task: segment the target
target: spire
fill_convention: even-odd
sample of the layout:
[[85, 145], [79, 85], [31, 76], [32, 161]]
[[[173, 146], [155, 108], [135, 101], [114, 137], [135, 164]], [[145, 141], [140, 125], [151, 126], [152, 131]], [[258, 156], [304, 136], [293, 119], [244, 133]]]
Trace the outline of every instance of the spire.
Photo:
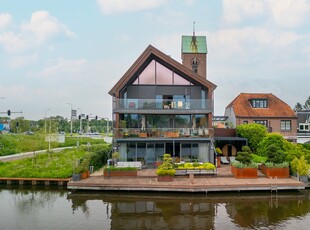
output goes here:
[[193, 34], [190, 46], [191, 46], [191, 50], [195, 53], [199, 52], [198, 51], [197, 43], [195, 33], [195, 20], [193, 23]]

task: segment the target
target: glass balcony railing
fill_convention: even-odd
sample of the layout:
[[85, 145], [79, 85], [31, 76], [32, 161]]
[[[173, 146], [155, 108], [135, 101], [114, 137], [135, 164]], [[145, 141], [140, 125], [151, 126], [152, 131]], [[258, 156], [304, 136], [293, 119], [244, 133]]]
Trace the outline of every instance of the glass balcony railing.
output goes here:
[[114, 110], [117, 109], [117, 110], [121, 109], [126, 110], [135, 110], [139, 109], [150, 110], [154, 110], [158, 109], [161, 110], [165, 109], [184, 110], [213, 110], [213, 100], [211, 99], [207, 99], [203, 100], [199, 99], [183, 100], [167, 100], [145, 99], [116, 99], [114, 106]]
[[196, 138], [203, 137], [211, 138], [215, 135], [214, 134], [213, 128], [155, 128], [148, 128], [144, 130], [142, 130], [138, 128], [115, 128], [114, 131], [114, 138], [191, 138], [198, 137]]

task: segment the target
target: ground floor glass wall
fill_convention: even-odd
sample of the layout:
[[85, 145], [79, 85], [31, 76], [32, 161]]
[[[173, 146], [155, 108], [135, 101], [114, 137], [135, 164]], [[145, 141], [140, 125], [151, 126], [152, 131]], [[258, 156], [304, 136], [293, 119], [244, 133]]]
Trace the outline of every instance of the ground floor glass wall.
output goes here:
[[176, 142], [171, 141], [171, 142], [154, 143], [142, 142], [118, 143], [118, 149], [120, 153], [120, 161], [141, 161], [143, 165], [153, 164], [157, 162], [161, 162], [164, 153], [169, 153], [173, 158], [177, 162], [209, 162], [214, 163], [214, 155], [212, 150], [211, 152], [210, 143], [208, 142], [198, 142], [194, 143], [190, 142]]

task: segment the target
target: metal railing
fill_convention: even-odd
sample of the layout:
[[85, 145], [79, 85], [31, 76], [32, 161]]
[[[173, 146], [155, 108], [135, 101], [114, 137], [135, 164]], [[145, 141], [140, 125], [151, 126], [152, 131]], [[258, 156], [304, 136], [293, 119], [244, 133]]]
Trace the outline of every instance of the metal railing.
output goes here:
[[213, 128], [147, 128], [144, 130], [142, 130], [138, 128], [115, 128], [114, 131], [114, 138], [191, 138], [198, 137], [196, 138], [203, 137], [211, 138], [215, 135], [214, 134]]
[[184, 110], [213, 110], [213, 101], [212, 99], [208, 99], [200, 100], [202, 99], [180, 100], [166, 100], [146, 99], [115, 99], [114, 109], [129, 109], [135, 110], [140, 109], [149, 110], [147, 109], [153, 110], [157, 110], [157, 109], [161, 110], [165, 109]]

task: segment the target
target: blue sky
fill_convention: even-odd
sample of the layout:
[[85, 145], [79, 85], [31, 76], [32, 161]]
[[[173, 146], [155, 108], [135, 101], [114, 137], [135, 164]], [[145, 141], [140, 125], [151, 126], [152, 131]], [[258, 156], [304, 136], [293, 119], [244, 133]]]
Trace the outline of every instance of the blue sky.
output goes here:
[[[0, 99], [0, 112], [8, 110], [21, 111], [26, 119], [42, 119], [45, 115], [52, 116], [60, 115], [66, 117], [70, 117], [70, 102], [78, 112], [111, 118], [111, 109], [112, 99], [107, 93], [139, 56], [149, 44], [151, 44], [181, 63], [181, 36], [192, 34], [194, 20], [196, 24], [196, 35], [206, 35], [208, 48], [207, 79], [217, 85], [214, 95], [215, 105], [215, 115], [223, 115], [225, 107], [241, 92], [273, 93], [292, 107], [298, 102], [303, 104], [310, 94], [310, 1], [306, 0], [177, 0], [43, 0], [0, 0]], [[21, 115], [13, 114], [12, 118]]]

